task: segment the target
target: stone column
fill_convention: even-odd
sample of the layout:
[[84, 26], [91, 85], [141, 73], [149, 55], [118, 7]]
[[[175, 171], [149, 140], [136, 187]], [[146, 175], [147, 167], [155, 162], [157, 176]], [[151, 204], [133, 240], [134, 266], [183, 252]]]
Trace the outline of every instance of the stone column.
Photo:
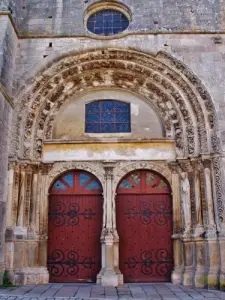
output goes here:
[[208, 247], [209, 268], [208, 273], [208, 288], [213, 289], [217, 289], [219, 285], [219, 264], [220, 266], [219, 258], [220, 254], [219, 251], [219, 247], [217, 237], [215, 217], [213, 191], [212, 170], [211, 161], [208, 157], [203, 157], [204, 177], [204, 184], [205, 198], [207, 206], [207, 227], [206, 236]]
[[174, 269], [172, 273], [172, 282], [175, 284], [181, 284], [183, 279], [184, 266], [183, 255], [183, 243], [181, 239], [182, 235], [182, 227], [181, 204], [180, 181], [179, 171], [179, 167], [178, 163], [174, 162], [172, 162], [169, 166], [171, 170], [172, 174], [172, 190], [173, 212], [173, 242], [174, 264]]
[[30, 215], [28, 232], [28, 237], [35, 240], [37, 232], [36, 223], [36, 222], [38, 210], [37, 211], [38, 201], [38, 179], [38, 173], [35, 169], [34, 172], [34, 174], [32, 176], [32, 192], [31, 196]]
[[[207, 244], [205, 239], [206, 229], [206, 221], [207, 223], [206, 216], [206, 207], [204, 189], [204, 171], [202, 163], [199, 159], [193, 159], [192, 164], [194, 172], [194, 191], [195, 205], [196, 225], [194, 233], [194, 237], [196, 249], [196, 270], [194, 282], [195, 282], [195, 286], [199, 288], [203, 288], [207, 286], [207, 268], [208, 263], [207, 254]], [[204, 213], [204, 219], [202, 218]]]
[[103, 166], [104, 166], [105, 174], [104, 199], [104, 207], [103, 228], [101, 236], [102, 252], [102, 268], [100, 272], [97, 277], [97, 283], [106, 286], [117, 286], [123, 284], [123, 277], [119, 270], [119, 261], [118, 248], [119, 238], [115, 226], [113, 226], [113, 214], [113, 209], [115, 209], [115, 204], [113, 203], [115, 200], [113, 196], [114, 195], [113, 172], [115, 164], [114, 162], [105, 162]]
[[39, 266], [46, 268], [46, 273], [47, 271], [47, 249], [48, 227], [48, 189], [49, 187], [47, 186], [48, 180], [48, 174], [50, 166], [50, 165], [45, 164], [47, 165], [42, 164], [40, 167], [40, 179], [39, 186], [40, 184], [40, 189], [38, 194], [39, 214], [39, 257], [38, 262], [39, 260]]
[[194, 277], [195, 269], [195, 245], [192, 234], [194, 225], [193, 222], [193, 193], [194, 189], [193, 182], [193, 172], [191, 164], [187, 158], [183, 160], [179, 160], [180, 166], [181, 167], [180, 174], [181, 185], [180, 190], [182, 208], [183, 212], [182, 211], [183, 219], [183, 227], [182, 229], [183, 233], [182, 238], [183, 242], [184, 260], [184, 265], [183, 284], [187, 286], [192, 286]]
[[13, 214], [12, 216], [13, 208], [13, 192], [14, 174], [14, 164], [12, 163], [9, 164], [8, 177], [8, 189], [7, 206], [7, 219], [6, 224], [7, 228], [12, 227], [13, 225]]
[[26, 171], [27, 165], [20, 165], [20, 170], [19, 189], [18, 198], [17, 211], [16, 222], [16, 226], [14, 229], [14, 235], [23, 236], [24, 239], [27, 234], [27, 228], [24, 227], [24, 209], [26, 193]]

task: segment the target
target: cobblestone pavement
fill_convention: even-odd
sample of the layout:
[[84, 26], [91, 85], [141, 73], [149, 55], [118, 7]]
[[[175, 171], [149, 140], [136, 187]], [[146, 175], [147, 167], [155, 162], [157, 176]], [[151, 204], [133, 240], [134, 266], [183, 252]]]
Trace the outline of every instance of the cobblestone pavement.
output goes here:
[[95, 300], [104, 298], [113, 300], [118, 299], [145, 299], [156, 300], [160, 299], [165, 300], [174, 300], [178, 299], [185, 300], [198, 300], [203, 299], [208, 300], [225, 299], [225, 293], [221, 291], [208, 290], [204, 289], [193, 289], [181, 286], [177, 286], [170, 283], [163, 284], [126, 284], [118, 288], [110, 287], [104, 287], [93, 284], [50, 284], [33, 286], [35, 285], [30, 285], [14, 288], [0, 289], [0, 300], [65, 300], [88, 299]]

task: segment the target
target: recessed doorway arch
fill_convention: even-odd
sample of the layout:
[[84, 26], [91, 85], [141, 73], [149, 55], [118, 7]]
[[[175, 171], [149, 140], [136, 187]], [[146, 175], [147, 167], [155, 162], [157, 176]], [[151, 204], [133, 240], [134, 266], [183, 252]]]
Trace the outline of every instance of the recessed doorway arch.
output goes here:
[[53, 183], [49, 192], [48, 240], [48, 261], [47, 263], [50, 276], [50, 282], [95, 282], [101, 267], [101, 251], [100, 238], [102, 226], [102, 212], [103, 208], [102, 186], [100, 182], [95, 176], [88, 172], [79, 170], [62, 173]]

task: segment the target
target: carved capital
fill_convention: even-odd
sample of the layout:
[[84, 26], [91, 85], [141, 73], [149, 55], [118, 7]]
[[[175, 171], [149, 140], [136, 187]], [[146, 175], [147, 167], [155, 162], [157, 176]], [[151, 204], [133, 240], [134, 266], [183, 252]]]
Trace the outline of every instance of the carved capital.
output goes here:
[[178, 162], [176, 161], [172, 161], [168, 163], [168, 166], [172, 174], [179, 174], [180, 172], [180, 166]]
[[191, 158], [191, 164], [194, 171], [203, 171], [204, 167], [202, 162], [201, 159], [197, 158], [193, 158], [192, 160]]
[[53, 166], [53, 164], [42, 164], [44, 163], [40, 164], [38, 168], [39, 172], [43, 175], [47, 175], [49, 173]]
[[183, 172], [189, 173], [193, 171], [193, 167], [190, 160], [188, 159], [182, 159], [184, 160], [179, 160], [179, 164], [180, 168], [182, 171]]
[[112, 161], [107, 161], [103, 162], [103, 167], [105, 171], [105, 175], [106, 179], [113, 179], [114, 173], [114, 169], [116, 165], [116, 162]]
[[101, 237], [101, 242], [104, 243], [109, 244], [113, 244], [115, 242], [119, 242], [119, 237], [117, 232], [116, 229], [112, 228], [105, 228], [102, 230]]

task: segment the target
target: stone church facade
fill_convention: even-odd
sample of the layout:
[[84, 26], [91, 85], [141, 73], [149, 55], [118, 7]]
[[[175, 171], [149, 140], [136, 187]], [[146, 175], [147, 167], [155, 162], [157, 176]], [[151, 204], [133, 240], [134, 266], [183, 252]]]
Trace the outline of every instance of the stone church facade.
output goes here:
[[[0, 129], [0, 283], [5, 270], [14, 284], [47, 283], [54, 280], [67, 282], [85, 280], [92, 276], [94, 281], [105, 286], [118, 286], [125, 282], [160, 281], [166, 279], [176, 284], [225, 289], [225, 179], [224, 175], [225, 119], [224, 85], [225, 77], [225, 4], [220, 0], [207, 1], [153, 0], [95, 1], [69, 0], [24, 1], [4, 0], [0, 4]], [[99, 35], [88, 30], [89, 18], [105, 9], [121, 13], [129, 24], [125, 30], [115, 34]], [[102, 101], [112, 101], [106, 105], [124, 105], [129, 108], [125, 113], [114, 109], [95, 113], [95, 119], [88, 125], [88, 104], [97, 103], [95, 107], [103, 107]], [[84, 255], [86, 246], [92, 258], [95, 246], [99, 255], [99, 265], [91, 276], [88, 272], [96, 262]], [[89, 245], [86, 238], [78, 251], [66, 253], [78, 244], [82, 234], [92, 241]], [[120, 119], [126, 115], [128, 127], [118, 121], [102, 121], [108, 115]], [[159, 246], [154, 246], [154, 230], [160, 237]], [[91, 204], [102, 200], [97, 216], [97, 208]], [[120, 129], [107, 131], [107, 123]], [[134, 247], [135, 256], [125, 258]], [[101, 126], [104, 130], [94, 131], [92, 126]], [[63, 209], [68, 200], [70, 210]], [[92, 238], [98, 229], [100, 234]], [[162, 254], [154, 254], [153, 248]], [[54, 255], [49, 252], [52, 246]], [[101, 115], [101, 122], [96, 121]]]

